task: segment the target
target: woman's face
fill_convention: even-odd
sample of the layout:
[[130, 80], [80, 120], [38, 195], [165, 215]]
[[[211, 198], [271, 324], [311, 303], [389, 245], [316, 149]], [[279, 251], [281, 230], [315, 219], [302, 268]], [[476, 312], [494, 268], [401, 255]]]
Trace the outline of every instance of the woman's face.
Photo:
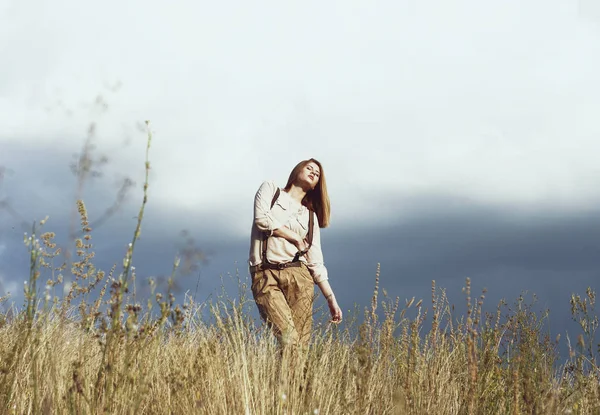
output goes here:
[[304, 183], [308, 184], [311, 189], [315, 188], [319, 180], [320, 176], [320, 170], [318, 165], [313, 162], [308, 162], [301, 171], [297, 179], [300, 183]]

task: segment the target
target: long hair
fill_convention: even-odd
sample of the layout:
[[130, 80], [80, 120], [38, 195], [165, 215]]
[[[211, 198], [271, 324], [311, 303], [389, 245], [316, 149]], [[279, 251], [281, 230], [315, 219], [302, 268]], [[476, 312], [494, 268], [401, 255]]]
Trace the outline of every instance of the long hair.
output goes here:
[[285, 189], [286, 191], [290, 191], [292, 185], [302, 170], [308, 163], [312, 162], [318, 165], [320, 172], [319, 179], [314, 189], [307, 192], [302, 201], [302, 204], [316, 213], [320, 228], [325, 228], [329, 226], [330, 218], [330, 202], [327, 190], [325, 175], [321, 163], [312, 158], [300, 162], [294, 167], [289, 176]]

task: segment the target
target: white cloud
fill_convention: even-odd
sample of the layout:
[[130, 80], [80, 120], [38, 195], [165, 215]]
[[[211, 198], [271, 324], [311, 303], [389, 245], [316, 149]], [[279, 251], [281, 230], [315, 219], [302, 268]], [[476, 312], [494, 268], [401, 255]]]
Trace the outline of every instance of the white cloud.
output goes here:
[[[262, 180], [271, 178], [283, 183], [296, 161], [314, 155], [325, 164], [337, 220], [351, 220], [375, 202], [363, 198], [372, 192], [410, 196], [425, 192], [444, 192], [467, 196], [479, 202], [526, 209], [548, 203], [562, 209], [582, 209], [598, 200], [600, 126], [596, 121], [600, 103], [600, 23], [582, 3], [555, 1], [476, 2], [472, 0], [407, 2], [316, 2], [286, 3], [210, 2], [107, 1], [94, 6], [70, 0], [44, 1], [20, 0], [9, 3], [0, 18], [0, 44], [5, 61], [0, 70], [0, 143], [14, 139], [34, 145], [54, 143], [73, 153], [91, 119], [101, 119], [98, 139], [101, 149], [117, 148], [127, 134], [135, 137], [133, 146], [112, 156], [121, 168], [141, 175], [144, 139], [135, 128], [135, 123], [150, 118], [157, 133], [151, 155], [156, 175], [152, 190], [152, 203], [198, 212], [218, 211], [241, 219], [231, 225], [246, 233], [251, 198]], [[102, 114], [86, 105], [101, 91], [110, 109]], [[102, 85], [123, 82], [119, 92], [110, 92]]]

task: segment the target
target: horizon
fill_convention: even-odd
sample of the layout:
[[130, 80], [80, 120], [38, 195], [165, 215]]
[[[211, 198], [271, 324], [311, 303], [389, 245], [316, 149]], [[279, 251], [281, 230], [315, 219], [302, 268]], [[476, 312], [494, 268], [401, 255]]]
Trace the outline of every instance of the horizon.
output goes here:
[[[230, 5], [186, 1], [167, 7], [156, 1], [85, 5], [69, 0], [58, 0], [50, 6], [40, 0], [8, 1], [0, 9], [0, 45], [6, 56], [0, 78], [0, 297], [10, 290], [16, 302], [22, 301], [22, 285], [27, 276], [27, 256], [21, 240], [33, 221], [50, 216], [47, 228], [65, 242], [78, 195], [85, 201], [92, 223], [101, 222], [92, 232], [99, 267], [106, 270], [123, 259], [141, 202], [146, 137], [142, 124], [149, 119], [153, 133], [148, 209], [135, 259], [140, 278], [170, 273], [174, 254], [189, 237], [210, 262], [200, 264], [200, 274], [182, 281], [181, 291], [198, 289], [205, 297], [219, 289], [220, 275], [245, 274], [254, 194], [264, 179], [283, 184], [296, 162], [313, 157], [323, 163], [332, 205], [331, 227], [322, 231], [323, 249], [331, 283], [344, 313], [355, 303], [369, 306], [377, 263], [381, 264], [380, 286], [394, 299], [430, 298], [431, 279], [460, 307], [465, 278], [470, 277], [474, 296], [487, 287], [486, 305], [493, 309], [502, 297], [512, 302], [522, 291], [537, 292], [541, 307], [555, 310], [549, 322], [558, 335], [571, 326], [569, 300], [571, 293], [584, 294], [587, 287], [597, 288], [600, 238], [600, 172], [595, 155], [600, 152], [598, 113], [600, 106], [600, 10], [589, 1], [563, 2], [559, 0], [486, 4], [472, 0], [413, 2], [368, 2], [272, 4], [262, 8], [235, 1]], [[80, 195], [71, 167], [88, 136], [94, 140], [93, 158], [101, 175], [90, 178]]]

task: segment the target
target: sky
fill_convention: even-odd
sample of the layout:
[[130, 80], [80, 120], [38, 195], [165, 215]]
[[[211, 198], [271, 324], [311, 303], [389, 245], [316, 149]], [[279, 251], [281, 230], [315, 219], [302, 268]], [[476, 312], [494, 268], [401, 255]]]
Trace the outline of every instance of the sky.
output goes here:
[[[490, 299], [516, 298], [523, 289], [538, 293], [541, 303], [557, 310], [556, 331], [565, 328], [570, 293], [598, 283], [600, 168], [596, 157], [600, 150], [600, 6], [591, 0], [475, 1], [471, 0], [283, 2], [212, 2], [106, 1], [95, 5], [72, 1], [6, 0], [0, 1], [0, 167], [0, 199], [17, 211], [19, 219], [0, 209], [0, 291], [21, 291], [23, 263], [22, 222], [50, 216], [53, 231], [66, 233], [77, 193], [69, 165], [81, 148], [93, 122], [95, 155], [108, 157], [101, 176], [88, 182], [83, 195], [93, 220], [112, 204], [124, 178], [135, 181], [119, 211], [98, 228], [94, 241], [106, 268], [121, 256], [131, 236], [142, 195], [146, 138], [142, 124], [148, 119], [153, 133], [148, 211], [136, 260], [149, 273], [169, 271], [181, 231], [186, 228], [211, 259], [201, 267], [203, 295], [219, 286], [218, 275], [240, 270], [245, 273], [254, 194], [264, 179], [283, 184], [296, 162], [313, 156], [322, 162], [332, 204], [331, 227], [323, 231], [324, 252], [332, 283], [345, 305], [369, 303], [377, 262], [382, 264], [382, 284], [393, 297], [427, 296], [432, 278], [455, 294], [459, 303], [466, 276], [479, 288], [488, 287]], [[196, 279], [182, 284], [196, 287]]]

